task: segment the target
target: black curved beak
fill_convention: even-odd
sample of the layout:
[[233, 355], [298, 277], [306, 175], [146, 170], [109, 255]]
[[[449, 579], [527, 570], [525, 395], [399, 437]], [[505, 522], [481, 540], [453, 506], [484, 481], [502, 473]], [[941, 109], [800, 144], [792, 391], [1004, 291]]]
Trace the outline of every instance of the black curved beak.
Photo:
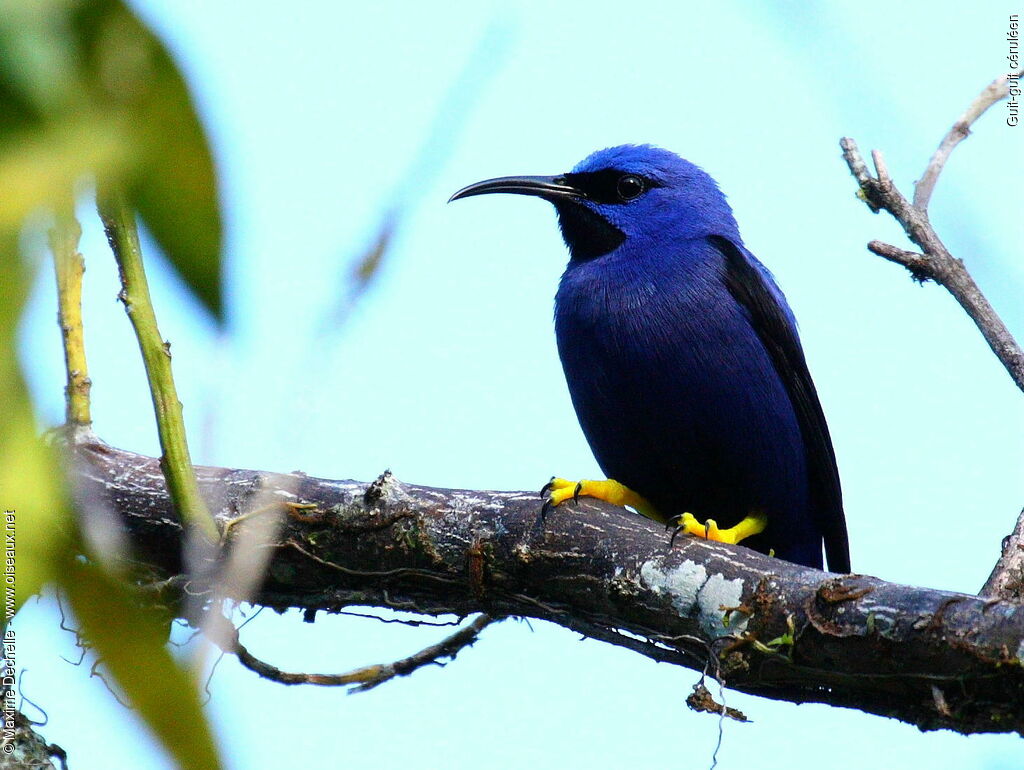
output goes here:
[[564, 176], [508, 176], [481, 181], [463, 188], [452, 195], [448, 202], [477, 195], [492, 193], [508, 193], [538, 196], [547, 200], [582, 197], [582, 193], [568, 183]]

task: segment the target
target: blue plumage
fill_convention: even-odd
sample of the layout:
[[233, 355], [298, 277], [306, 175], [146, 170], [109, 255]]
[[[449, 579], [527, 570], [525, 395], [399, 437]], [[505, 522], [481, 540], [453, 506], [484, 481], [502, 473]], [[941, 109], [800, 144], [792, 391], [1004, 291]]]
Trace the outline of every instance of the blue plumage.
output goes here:
[[597, 152], [560, 177], [509, 177], [468, 187], [453, 198], [493, 191], [540, 195], [554, 203], [571, 257], [556, 294], [555, 323], [558, 348], [579, 421], [604, 473], [646, 498], [665, 518], [688, 512], [728, 528], [756, 510], [767, 515], [767, 529], [743, 543], [808, 566], [821, 567], [823, 541], [833, 571], [850, 571], [838, 475], [828, 431], [798, 340], [794, 317], [769, 272], [744, 248], [732, 211], [711, 177], [694, 165], [661, 148], [627, 145]]

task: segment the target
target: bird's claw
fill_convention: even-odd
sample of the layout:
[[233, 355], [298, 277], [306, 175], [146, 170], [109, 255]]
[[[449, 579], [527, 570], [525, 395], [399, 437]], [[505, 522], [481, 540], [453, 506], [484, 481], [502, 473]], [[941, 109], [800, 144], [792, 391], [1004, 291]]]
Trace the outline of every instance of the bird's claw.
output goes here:
[[755, 512], [751, 513], [736, 525], [726, 529], [720, 529], [714, 519], [708, 519], [703, 523], [699, 522], [691, 513], [687, 512], [676, 517], [676, 525], [670, 541], [670, 546], [674, 544], [675, 537], [681, 533], [700, 537], [712, 541], [735, 544], [752, 535], [758, 534], [764, 530], [767, 524], [767, 518], [763, 513]]
[[540, 497], [546, 497], [549, 492], [553, 489], [556, 478], [555, 476], [552, 476], [548, 482], [542, 487], [539, 493]]
[[553, 508], [554, 507], [549, 499], [546, 499], [543, 503], [540, 511], [539, 518], [539, 524], [545, 522], [548, 515]]
[[665, 528], [672, 527], [673, 530], [670, 539], [670, 547], [674, 545], [675, 540], [681, 533], [689, 535], [695, 535], [699, 537], [706, 537], [707, 529], [697, 523], [700, 531], [695, 531], [694, 523], [696, 520], [691, 513], [684, 513], [673, 517], [672, 516]]
[[[570, 498], [564, 491], [574, 484], [574, 483], [554, 476], [540, 489], [540, 495], [551, 507], [555, 507]], [[579, 498], [583, 489], [583, 481], [576, 482], [571, 496], [575, 504], [579, 505]]]
[[580, 494], [583, 490], [583, 481], [575, 482], [553, 476], [550, 481], [542, 488], [541, 495], [545, 500], [542, 515], [571, 498], [578, 506]]
[[570, 499], [579, 506], [581, 496], [601, 500], [616, 506], [630, 506], [642, 514], [657, 521], [665, 521], [664, 517], [657, 513], [648, 501], [620, 483], [612, 479], [572, 481], [557, 477], [550, 480], [540, 492], [548, 504], [548, 510], [557, 506]]
[[[542, 526], [546, 520], [547, 516], [559, 505], [571, 496], [567, 491], [572, 488], [573, 482], [553, 476], [541, 489], [540, 496], [544, 499], [537, 522], [537, 526]], [[576, 483], [572, 496], [578, 506], [578, 496], [581, 483]]]

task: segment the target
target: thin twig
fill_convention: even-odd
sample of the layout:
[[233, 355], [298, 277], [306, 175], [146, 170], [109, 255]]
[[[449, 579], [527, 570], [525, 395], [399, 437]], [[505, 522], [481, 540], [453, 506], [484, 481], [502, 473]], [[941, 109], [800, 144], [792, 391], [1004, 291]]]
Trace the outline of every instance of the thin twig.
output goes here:
[[90, 399], [91, 381], [88, 374], [82, 318], [82, 281], [85, 268], [83, 255], [77, 250], [81, 234], [81, 227], [75, 216], [73, 199], [69, 198], [55, 214], [55, 223], [49, 233], [49, 243], [53, 254], [58, 298], [58, 322], [61, 330], [67, 378], [65, 391], [66, 405], [66, 422], [73, 428], [91, 426]]
[[374, 614], [357, 612], [345, 610], [340, 610], [334, 614], [365, 619], [371, 619], [386, 624], [396, 624], [405, 625], [413, 627], [451, 627], [460, 625], [461, 619], [457, 621], [434, 621], [399, 618], [384, 618]]
[[872, 241], [868, 247], [871, 251], [906, 267], [917, 281], [933, 280], [947, 289], [976, 324], [992, 350], [1020, 389], [1024, 391], [1024, 352], [975, 282], [961, 260], [952, 256], [932, 227], [927, 214], [926, 207], [939, 174], [953, 148], [967, 135], [969, 127], [989, 106], [1007, 95], [1006, 79], [1005, 75], [989, 85], [958, 120], [933, 157], [916, 191], [912, 204], [891, 181], [882, 155], [878, 150], [872, 153], [878, 177], [872, 176], [854, 140], [845, 136], [840, 142], [844, 159], [859, 186], [858, 195], [874, 213], [885, 209], [901, 224], [908, 237], [921, 248], [921, 253], [910, 252], [879, 241]]
[[872, 160], [875, 167], [879, 184], [886, 190], [892, 186], [892, 182], [884, 156], [883, 151], [872, 149]]
[[234, 654], [242, 665], [262, 677], [283, 684], [310, 684], [322, 686], [341, 686], [352, 685], [350, 693], [367, 691], [396, 677], [409, 675], [418, 669], [429, 664], [445, 665], [442, 659], [453, 660], [460, 651], [474, 643], [483, 629], [496, 620], [483, 612], [468, 624], [436, 644], [429, 646], [410, 656], [390, 663], [367, 666], [341, 674], [326, 674], [286, 672], [253, 656], [240, 642], [237, 629], [222, 615], [215, 612], [211, 620], [204, 625], [214, 643], [224, 651]]
[[908, 269], [916, 281], [922, 283], [932, 278], [928, 259], [918, 252], [908, 251], [874, 239], [868, 243], [867, 248], [874, 253], [888, 260], [901, 265]]
[[311, 560], [347, 575], [361, 577], [400, 578], [398, 577], [412, 576], [443, 583], [458, 584], [458, 580], [433, 573], [428, 570], [413, 568], [398, 568], [394, 569], [369, 571], [363, 570], [355, 570], [333, 562], [325, 560], [305, 549], [293, 539], [289, 539], [283, 543]]
[[182, 413], [172, 374], [169, 344], [165, 343], [159, 331], [145, 273], [134, 215], [121, 190], [100, 182], [97, 191], [97, 205], [112, 250], [119, 267], [122, 289], [119, 295], [135, 331], [143, 358], [153, 401], [162, 453], [161, 465], [175, 509], [184, 523], [203, 534], [210, 544], [218, 540], [218, 531], [213, 518], [200, 494], [188, 448]]
[[926, 210], [938, 178], [953, 149], [971, 133], [970, 127], [989, 107], [1005, 98], [1009, 95], [1008, 80], [1013, 73], [1000, 75], [980, 93], [956, 121], [945, 136], [931, 158], [927, 167], [920, 180], [916, 183], [913, 204], [922, 211]]
[[840, 145], [843, 151], [843, 156], [854, 177], [862, 188], [865, 188], [872, 183], [873, 179], [867, 166], [859, 152], [856, 142], [852, 138], [845, 137], [840, 140]]

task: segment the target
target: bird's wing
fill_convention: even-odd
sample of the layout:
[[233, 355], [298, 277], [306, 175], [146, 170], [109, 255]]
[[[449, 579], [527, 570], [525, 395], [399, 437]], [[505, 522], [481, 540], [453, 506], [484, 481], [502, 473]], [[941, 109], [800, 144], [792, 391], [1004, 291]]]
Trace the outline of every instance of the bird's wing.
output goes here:
[[784, 383], [797, 416], [806, 449], [811, 491], [811, 504], [821, 526], [829, 570], [846, 573], [850, 571], [849, 548], [836, 460], [825, 418], [814, 385], [807, 367], [793, 317], [780, 293], [767, 276], [738, 245], [728, 238], [715, 235], [708, 238], [725, 258], [727, 287], [731, 294], [748, 312], [752, 325], [773, 361], [777, 372]]

